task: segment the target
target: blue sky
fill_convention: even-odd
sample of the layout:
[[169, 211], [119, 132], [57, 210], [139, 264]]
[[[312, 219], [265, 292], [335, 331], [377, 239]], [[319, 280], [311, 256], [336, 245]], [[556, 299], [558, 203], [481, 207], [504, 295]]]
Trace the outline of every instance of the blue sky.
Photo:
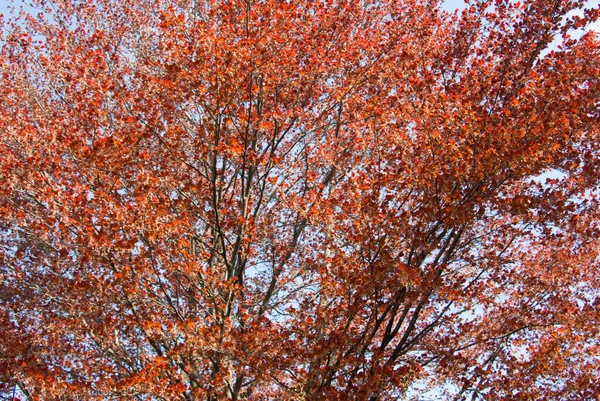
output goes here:
[[[464, 1], [460, 0], [447, 0], [446, 3], [446, 8], [449, 10], [454, 10], [454, 9], [462, 7]], [[0, 0], [0, 14], [7, 14], [9, 6], [13, 3], [13, 1], [9, 0]], [[19, 5], [23, 4], [23, 0], [14, 0], [14, 3], [14, 4]]]
[[[18, 13], [19, 8], [29, 1], [23, 0], [0, 0], [0, 14], [8, 15], [10, 7], [15, 7]], [[464, 6], [464, 0], [444, 0], [444, 7], [446, 10], [453, 11]], [[586, 0], [586, 7], [596, 7], [600, 5], [600, 0]], [[600, 33], [600, 22], [598, 22], [589, 28]], [[583, 32], [579, 32], [574, 34], [575, 37], [579, 36]], [[29, 9], [35, 13], [36, 11], [26, 6], [25, 5], [25, 9]], [[557, 46], [559, 43], [555, 43], [551, 48]], [[527, 1], [537, 1], [535, 0], [524, 0]]]
[[[23, 4], [23, 0], [0, 0], [0, 14], [7, 14], [10, 5], [13, 4], [19, 6]], [[463, 0], [445, 0], [445, 9], [452, 11], [456, 9], [456, 8], [460, 8], [464, 5]], [[600, 4], [600, 0], [588, 0], [588, 6], [596, 6]], [[596, 30], [600, 30], [600, 26], [596, 26]]]

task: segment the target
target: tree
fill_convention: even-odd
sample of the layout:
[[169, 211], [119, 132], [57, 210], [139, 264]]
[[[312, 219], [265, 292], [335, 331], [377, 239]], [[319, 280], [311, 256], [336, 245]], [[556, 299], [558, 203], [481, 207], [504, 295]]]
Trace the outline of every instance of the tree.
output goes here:
[[598, 184], [600, 157], [600, 47], [594, 31], [575, 39], [569, 34], [597, 20], [598, 9], [584, 10], [581, 0], [471, 1], [463, 11], [445, 12], [438, 1], [404, 0], [205, 0], [34, 0], [40, 15], [23, 14], [2, 24], [0, 156], [0, 398], [31, 400], [365, 400], [408, 399], [429, 392], [437, 399], [590, 399], [600, 396], [600, 268]]

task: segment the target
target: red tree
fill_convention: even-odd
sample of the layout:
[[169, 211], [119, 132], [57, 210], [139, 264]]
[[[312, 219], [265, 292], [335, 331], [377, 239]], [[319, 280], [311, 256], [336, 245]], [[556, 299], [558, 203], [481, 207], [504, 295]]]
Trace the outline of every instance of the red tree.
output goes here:
[[[591, 399], [599, 396], [599, 212], [598, 205], [600, 64], [598, 39], [592, 31], [575, 40], [568, 33], [597, 20], [598, 9], [566, 15], [583, 6], [580, 0], [471, 1], [462, 12], [444, 12], [439, 1], [403, 0], [195, 0], [36, 0], [40, 15], [23, 15], [2, 25], [0, 120], [0, 398], [15, 400], [242, 400], [377, 400], [410, 398], [428, 392], [438, 399]], [[546, 50], [554, 39], [562, 43], [555, 51]]]

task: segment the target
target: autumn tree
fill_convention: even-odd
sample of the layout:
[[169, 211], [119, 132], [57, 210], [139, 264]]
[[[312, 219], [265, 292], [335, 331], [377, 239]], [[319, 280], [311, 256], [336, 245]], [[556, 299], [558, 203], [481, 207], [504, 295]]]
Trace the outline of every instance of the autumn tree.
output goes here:
[[463, 10], [448, 13], [437, 0], [34, 0], [35, 14], [22, 13], [2, 22], [0, 61], [0, 364], [0, 400], [398, 400], [429, 396], [435, 399], [590, 400], [600, 396], [600, 210], [596, 196], [600, 171], [600, 49], [598, 37], [586, 27], [598, 19], [598, 9], [585, 10], [582, 0], [470, 1]]

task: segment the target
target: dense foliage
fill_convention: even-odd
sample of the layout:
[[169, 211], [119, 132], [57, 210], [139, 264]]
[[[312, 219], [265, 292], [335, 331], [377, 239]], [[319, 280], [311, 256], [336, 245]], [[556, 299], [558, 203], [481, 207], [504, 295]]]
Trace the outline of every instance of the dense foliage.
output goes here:
[[0, 74], [0, 400], [393, 400], [430, 395], [433, 399], [591, 399], [600, 396], [600, 281], [598, 183], [600, 175], [600, 45], [593, 31], [573, 39], [569, 34], [597, 20], [598, 9], [584, 11], [580, 0], [473, 1], [451, 14], [437, 0], [35, 0], [39, 15], [24, 14], [2, 22]]

